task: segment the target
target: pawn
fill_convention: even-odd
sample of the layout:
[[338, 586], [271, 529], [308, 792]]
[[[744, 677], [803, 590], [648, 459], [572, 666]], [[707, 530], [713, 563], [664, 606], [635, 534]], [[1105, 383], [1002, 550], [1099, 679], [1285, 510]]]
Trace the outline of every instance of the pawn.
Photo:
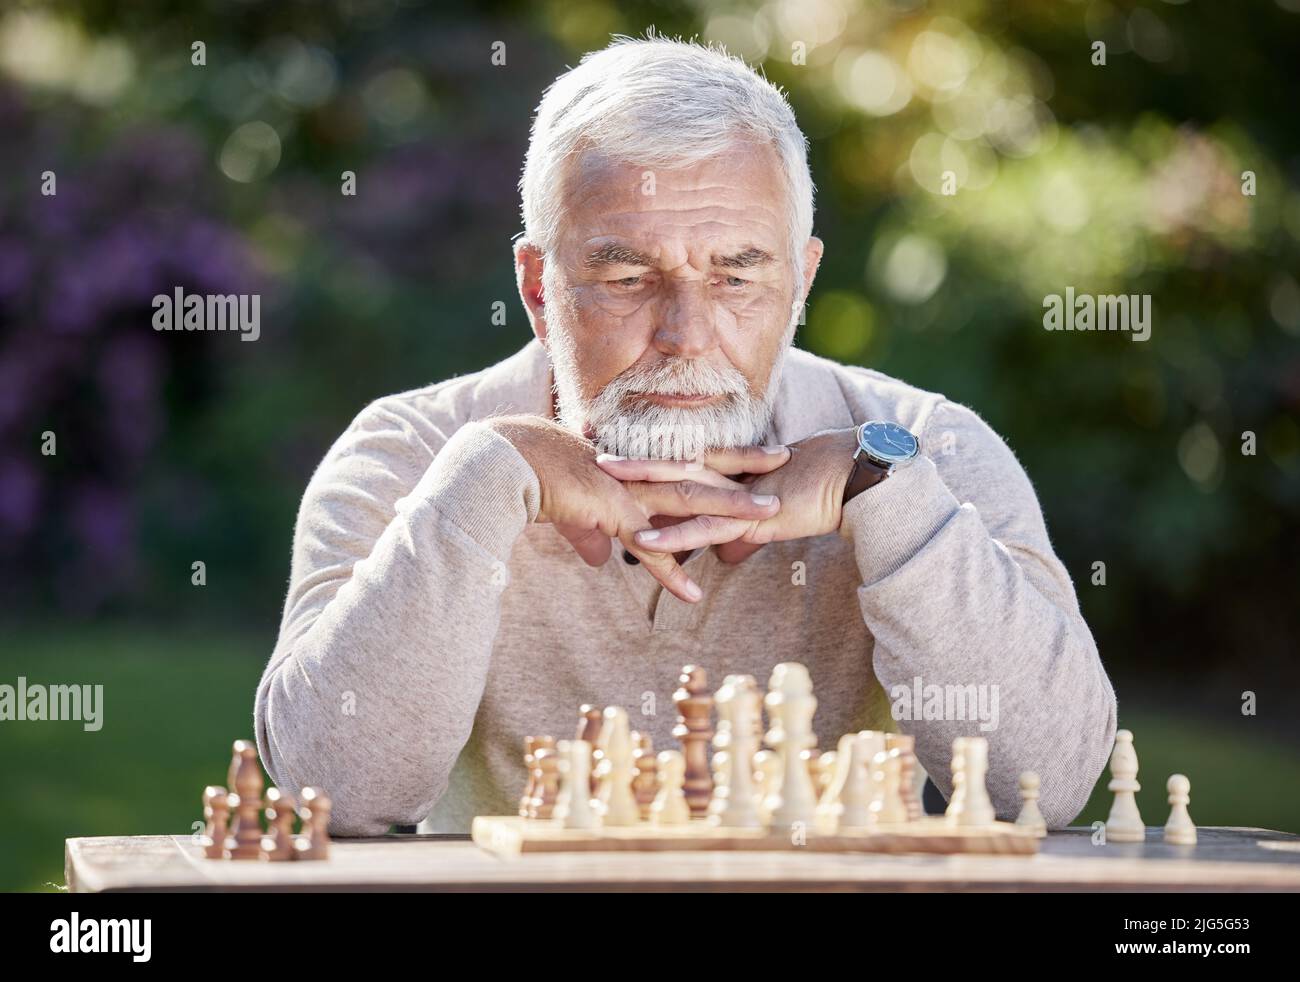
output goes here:
[[293, 827], [296, 814], [293, 799], [275, 786], [266, 791], [265, 815], [267, 820], [268, 834], [262, 837], [259, 858], [264, 861], [282, 861], [294, 859]]
[[223, 859], [224, 845], [228, 830], [229, 804], [226, 788], [218, 786], [207, 786], [203, 794], [204, 816], [206, 825], [204, 834], [199, 840], [199, 845], [203, 849], [205, 857], [211, 859]]
[[1133, 744], [1133, 735], [1130, 730], [1122, 729], [1116, 733], [1116, 742], [1110, 761], [1111, 780], [1108, 784], [1108, 790], [1114, 792], [1115, 796], [1105, 827], [1106, 841], [1123, 842], [1143, 842], [1145, 838], [1145, 827], [1136, 802], [1135, 794], [1141, 788], [1137, 778], [1139, 763]]
[[301, 834], [294, 839], [294, 855], [296, 860], [323, 860], [329, 858], [330, 840], [328, 834], [328, 827], [331, 809], [331, 800], [324, 791], [313, 787], [303, 787], [300, 793], [301, 806], [300, 815], [302, 821]]
[[535, 753], [539, 746], [537, 736], [526, 736], [524, 740], [524, 760], [526, 772], [526, 786], [519, 803], [518, 814], [522, 817], [529, 817], [536, 786], [535, 763]]
[[633, 764], [634, 775], [632, 781], [633, 793], [637, 803], [641, 820], [648, 820], [650, 806], [653, 802], [658, 787], [657, 760], [653, 748], [652, 738], [647, 734], [632, 732], [634, 747]]
[[681, 751], [667, 750], [658, 754], [658, 768], [660, 776], [660, 785], [658, 793], [651, 807], [651, 822], [661, 826], [681, 826], [689, 824], [691, 815], [684, 789], [686, 770], [685, 759]]
[[869, 815], [873, 824], [900, 824], [908, 821], [906, 805], [901, 794], [901, 754], [896, 750], [876, 752], [872, 762], [875, 784], [875, 796], [869, 807]]
[[770, 808], [768, 804], [780, 781], [782, 766], [781, 758], [774, 751], [768, 750], [756, 751], [752, 759], [753, 778], [756, 788], [756, 806], [761, 825], [765, 827], [770, 824]]
[[1168, 802], [1172, 810], [1164, 829], [1164, 841], [1171, 844], [1188, 846], [1195, 845], [1197, 841], [1197, 829], [1189, 814], [1188, 807], [1190, 800], [1190, 780], [1182, 774], [1174, 774], [1167, 781]]
[[592, 806], [590, 790], [591, 746], [584, 740], [560, 741], [557, 747], [560, 784], [552, 817], [566, 829], [591, 829], [598, 826], [598, 818]]
[[892, 750], [896, 748], [900, 750], [901, 766], [900, 783], [901, 793], [907, 809], [909, 821], [919, 820], [924, 813], [917, 786], [918, 764], [915, 754], [915, 736], [898, 733], [887, 733], [885, 737], [885, 749]]
[[1021, 774], [1018, 781], [1022, 803], [1021, 811], [1015, 821], [1015, 825], [1031, 830], [1040, 838], [1047, 835], [1046, 823], [1037, 803], [1039, 798], [1040, 778], [1036, 773], [1027, 771]]

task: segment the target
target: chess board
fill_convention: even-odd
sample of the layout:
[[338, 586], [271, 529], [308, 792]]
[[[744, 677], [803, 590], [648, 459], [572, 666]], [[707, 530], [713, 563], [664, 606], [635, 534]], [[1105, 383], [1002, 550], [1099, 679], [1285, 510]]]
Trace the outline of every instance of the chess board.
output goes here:
[[762, 829], [727, 829], [694, 819], [688, 825], [659, 827], [651, 824], [583, 830], [567, 829], [554, 819], [528, 819], [515, 816], [481, 816], [474, 819], [471, 832], [472, 841], [486, 852], [507, 857], [527, 853], [581, 852], [732, 851], [824, 852], [901, 854], [914, 853], [929, 854], [1030, 855], [1038, 852], [1040, 839], [1031, 831], [1004, 821], [977, 827], [953, 826], [940, 817], [927, 817], [916, 821], [861, 830], [846, 830], [828, 834], [809, 829], [805, 835], [774, 834]]

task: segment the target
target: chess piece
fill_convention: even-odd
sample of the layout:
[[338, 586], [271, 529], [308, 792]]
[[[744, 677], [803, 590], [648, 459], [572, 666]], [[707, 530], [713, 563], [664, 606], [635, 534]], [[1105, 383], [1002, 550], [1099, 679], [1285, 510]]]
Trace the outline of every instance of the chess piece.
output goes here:
[[833, 755], [835, 766], [830, 782], [817, 807], [818, 830], [828, 833], [867, 828], [872, 821], [870, 805], [874, 797], [875, 782], [872, 766], [874, 746], [870, 730], [843, 735]]
[[1135, 793], [1141, 788], [1137, 778], [1139, 763], [1133, 744], [1133, 734], [1128, 729], [1121, 729], [1116, 734], [1115, 746], [1110, 759], [1111, 780], [1107, 786], [1115, 795], [1105, 828], [1107, 842], [1143, 842], [1145, 838], [1145, 828], [1136, 802]]
[[326, 860], [329, 856], [330, 843], [328, 828], [331, 809], [331, 800], [325, 792], [316, 787], [302, 787], [300, 794], [300, 802], [301, 834], [294, 839], [294, 855], [296, 860]]
[[952, 781], [952, 793], [945, 811], [945, 821], [951, 825], [960, 824], [960, 817], [964, 807], [965, 793], [964, 755], [965, 737], [956, 737], [952, 743], [951, 769]]
[[600, 761], [599, 738], [603, 720], [602, 710], [590, 704], [583, 704], [580, 708], [580, 719], [576, 738], [587, 742], [592, 749], [593, 758], [591, 764], [591, 797], [596, 797], [599, 790], [599, 779], [596, 772]]
[[901, 753], [896, 749], [891, 751], [881, 750], [872, 759], [872, 767], [875, 782], [874, 797], [869, 806], [869, 813], [872, 824], [900, 824], [908, 821], [906, 805], [901, 794]]
[[814, 789], [819, 801], [824, 797], [828, 788], [833, 784], [837, 768], [838, 751], [828, 751], [821, 754], [815, 769]]
[[755, 753], [752, 759], [752, 770], [755, 787], [755, 804], [761, 827], [770, 825], [770, 809], [767, 803], [775, 793], [780, 780], [781, 770], [781, 758], [772, 750], [760, 750]]
[[1037, 803], [1039, 798], [1040, 780], [1035, 772], [1023, 772], [1018, 781], [1022, 803], [1021, 811], [1015, 821], [1015, 825], [1030, 829], [1040, 838], [1047, 835], [1046, 823]]
[[591, 746], [584, 740], [560, 741], [557, 747], [560, 784], [552, 816], [564, 829], [591, 829], [598, 827], [598, 817], [592, 806], [590, 791]]
[[558, 760], [558, 751], [551, 740], [551, 745], [543, 745], [535, 751], [536, 770], [536, 782], [531, 811], [532, 818], [546, 820], [552, 817], [558, 792], [559, 777]]
[[1190, 800], [1190, 780], [1182, 774], [1173, 774], [1167, 781], [1168, 802], [1172, 808], [1164, 829], [1164, 841], [1174, 845], [1195, 845], [1197, 841], [1197, 829], [1189, 814], [1188, 807]]
[[219, 859], [223, 857], [228, 828], [229, 806], [226, 788], [218, 786], [209, 786], [204, 789], [203, 797], [205, 828], [205, 833], [198, 841], [207, 859]]
[[902, 796], [907, 810], [909, 821], [917, 821], [923, 816], [923, 810], [917, 786], [917, 760], [915, 754], [915, 736], [898, 733], [887, 733], [885, 737], [885, 750], [892, 750], [896, 748], [900, 750], [901, 768], [900, 779]]
[[788, 828], [798, 823], [810, 824], [815, 816], [816, 798], [809, 771], [800, 754], [813, 743], [812, 722], [817, 702], [812, 693], [812, 684], [806, 667], [793, 661], [776, 665], [770, 680], [766, 701], [773, 724], [767, 735], [767, 742], [778, 751], [782, 762], [782, 772], [779, 782], [768, 803], [771, 825]]
[[[555, 750], [555, 739], [548, 735], [530, 737], [532, 744], [532, 752], [527, 756], [531, 761], [529, 779], [526, 791], [527, 799], [520, 804], [523, 817], [534, 819], [545, 817], [539, 814], [539, 807], [543, 802], [541, 783], [544, 777], [541, 761], [539, 755], [543, 749]], [[545, 803], [553, 805], [553, 800]]]
[[964, 801], [958, 820], [958, 825], [975, 827], [991, 825], [996, 821], [996, 814], [987, 790], [986, 779], [988, 764], [988, 744], [986, 739], [981, 737], [966, 737], [963, 749], [964, 766], [963, 771]]
[[254, 742], [246, 740], [236, 740], [233, 746], [233, 754], [228, 776], [235, 793], [228, 795], [228, 802], [234, 817], [226, 838], [223, 854], [226, 859], [253, 860], [258, 859], [263, 831], [261, 826], [262, 792], [265, 785]]
[[259, 858], [264, 861], [286, 861], [294, 858], [293, 829], [296, 814], [295, 805], [291, 796], [276, 787], [272, 787], [266, 791], [265, 814], [267, 821], [268, 833], [262, 837]]
[[688, 801], [684, 792], [686, 768], [684, 755], [680, 751], [668, 750], [658, 754], [658, 768], [660, 775], [660, 787], [651, 808], [651, 822], [661, 826], [681, 826], [689, 824], [691, 817]]
[[524, 742], [525, 749], [524, 758], [527, 776], [525, 789], [520, 801], [518, 813], [521, 817], [529, 817], [536, 785], [535, 765], [535, 753], [538, 748], [538, 738], [534, 736], [526, 736]]
[[692, 817], [699, 817], [707, 814], [712, 791], [712, 778], [709, 766], [709, 744], [713, 734], [711, 719], [713, 699], [707, 688], [707, 675], [703, 668], [689, 664], [683, 668], [679, 678], [680, 686], [672, 695], [679, 714], [677, 724], [671, 733], [681, 744], [686, 769], [684, 791]]
[[763, 825], [755, 799], [753, 761], [759, 747], [761, 724], [761, 700], [755, 679], [748, 675], [732, 675], [726, 677], [716, 696], [720, 720], [715, 744], [721, 748], [714, 758], [716, 764], [721, 756], [722, 780], [716, 780], [711, 818], [718, 825], [737, 828], [759, 828]]
[[658, 786], [657, 761], [653, 748], [652, 738], [647, 734], [634, 731], [632, 735], [635, 749], [633, 755], [633, 767], [634, 775], [632, 781], [633, 793], [637, 803], [641, 820], [649, 820], [650, 808], [656, 795]]
[[620, 707], [609, 707], [605, 709], [600, 735], [601, 743], [599, 808], [604, 827], [635, 826], [639, 819], [639, 812], [631, 784], [633, 774], [632, 761], [632, 747], [627, 712]]

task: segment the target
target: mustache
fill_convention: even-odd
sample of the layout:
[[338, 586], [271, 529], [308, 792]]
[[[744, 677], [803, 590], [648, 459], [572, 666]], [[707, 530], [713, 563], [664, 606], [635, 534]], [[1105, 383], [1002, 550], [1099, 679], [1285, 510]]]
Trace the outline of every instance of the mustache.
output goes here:
[[705, 397], [726, 395], [743, 396], [749, 393], [748, 382], [740, 372], [731, 368], [719, 368], [710, 364], [689, 359], [673, 358], [642, 366], [636, 365], [620, 374], [607, 384], [600, 396], [601, 400], [612, 399], [620, 401], [634, 394], [670, 394]]

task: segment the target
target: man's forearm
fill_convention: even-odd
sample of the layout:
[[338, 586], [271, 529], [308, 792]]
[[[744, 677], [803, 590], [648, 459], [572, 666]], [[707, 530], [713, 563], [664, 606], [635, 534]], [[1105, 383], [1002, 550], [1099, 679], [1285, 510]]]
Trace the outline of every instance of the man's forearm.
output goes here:
[[[288, 788], [321, 785], [334, 797], [333, 828], [345, 834], [378, 834], [394, 823], [410, 824], [422, 819], [445, 789], [452, 766], [469, 735], [484, 685], [513, 543], [537, 509], [536, 478], [508, 441], [473, 423], [449, 440], [366, 555], [348, 570], [343, 560], [336, 569], [308, 571], [303, 582], [293, 584], [279, 645], [258, 689], [255, 720], [262, 757], [274, 780]], [[333, 593], [313, 617], [318, 591]], [[337, 515], [317, 515], [315, 521], [341, 520]], [[295, 610], [295, 594], [306, 615]]]
[[1016, 546], [1019, 556], [991, 536], [972, 505], [961, 506], [939, 477], [932, 462], [922, 458], [846, 505], [842, 531], [853, 543], [862, 581], [858, 603], [876, 642], [873, 668], [887, 695], [920, 692], [928, 685], [962, 687], [951, 691], [965, 699], [974, 685], [986, 708], [996, 706], [996, 720], [952, 719], [947, 710], [934, 719], [915, 703], [899, 727], [916, 736], [918, 757], [945, 796], [950, 794], [951, 741], [958, 736], [985, 736], [990, 744], [989, 792], [1000, 817], [1013, 818], [1018, 807], [1018, 773], [1032, 769], [1042, 777], [1041, 808], [1050, 826], [1066, 825], [1080, 811], [1105, 761], [1115, 730], [1115, 699], [1089, 631], [1063, 584], [1049, 572], [1060, 568], [1049, 549], [1037, 556]]

